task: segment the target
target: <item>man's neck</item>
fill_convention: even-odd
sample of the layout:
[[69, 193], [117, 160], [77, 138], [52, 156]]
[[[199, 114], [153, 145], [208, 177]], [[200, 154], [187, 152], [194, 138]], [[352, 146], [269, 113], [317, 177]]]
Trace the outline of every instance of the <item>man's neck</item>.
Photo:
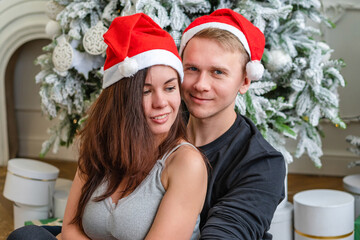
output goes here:
[[187, 127], [187, 134], [189, 141], [193, 144], [198, 147], [206, 145], [215, 140], [223, 134], [232, 126], [236, 119], [236, 113], [235, 111], [225, 116], [216, 116], [209, 118], [203, 119], [195, 118], [194, 116], [190, 115]]

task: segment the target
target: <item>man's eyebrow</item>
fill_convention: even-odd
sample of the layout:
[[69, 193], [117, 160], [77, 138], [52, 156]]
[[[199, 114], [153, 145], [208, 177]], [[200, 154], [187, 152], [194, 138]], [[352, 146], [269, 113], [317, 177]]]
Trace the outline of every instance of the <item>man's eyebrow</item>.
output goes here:
[[214, 66], [216, 65], [209, 67], [213, 70], [218, 70], [222, 72], [229, 72], [229, 69], [225, 67], [219, 66]]
[[184, 67], [191, 67], [189, 66], [194, 67], [198, 67], [198, 65], [193, 63], [186, 63], [185, 62]]
[[[229, 69], [226, 67], [218, 65], [211, 65], [210, 64], [209, 69], [214, 70], [219, 70], [223, 72], [229, 72]], [[199, 65], [192, 63], [185, 63], [184, 66], [184, 68], [189, 67], [194, 67], [199, 68]]]

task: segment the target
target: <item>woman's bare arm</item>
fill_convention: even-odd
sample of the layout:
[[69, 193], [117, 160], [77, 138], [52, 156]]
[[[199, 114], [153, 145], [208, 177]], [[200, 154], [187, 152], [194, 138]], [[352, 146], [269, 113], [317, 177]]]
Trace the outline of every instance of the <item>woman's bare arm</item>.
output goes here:
[[200, 214], [205, 198], [207, 186], [207, 170], [205, 162], [200, 153], [190, 146], [182, 146], [167, 159], [166, 166], [162, 174], [162, 182], [166, 190], [166, 192], [161, 202], [154, 221], [151, 228], [146, 237], [147, 240], [156, 239], [190, 239], [194, 229], [198, 215]]
[[82, 240], [89, 239], [86, 235], [80, 228], [79, 226], [75, 224], [71, 224], [71, 222], [75, 215], [78, 205], [79, 200], [80, 198], [82, 186], [84, 185], [84, 181], [79, 175], [79, 170], [77, 170], [76, 174], [73, 181], [72, 185], [67, 202], [64, 217], [62, 229], [61, 236], [59, 236], [62, 240], [66, 240], [77, 239]]

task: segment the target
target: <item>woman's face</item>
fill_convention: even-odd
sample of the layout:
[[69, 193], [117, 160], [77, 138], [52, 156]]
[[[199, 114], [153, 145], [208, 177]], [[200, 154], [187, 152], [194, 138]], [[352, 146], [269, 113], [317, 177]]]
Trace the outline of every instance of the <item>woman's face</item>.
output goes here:
[[143, 92], [143, 106], [146, 119], [151, 131], [154, 135], [158, 143], [166, 137], [177, 116], [181, 101], [178, 77], [177, 73], [172, 67], [161, 65], [156, 65], [149, 68], [145, 82]]

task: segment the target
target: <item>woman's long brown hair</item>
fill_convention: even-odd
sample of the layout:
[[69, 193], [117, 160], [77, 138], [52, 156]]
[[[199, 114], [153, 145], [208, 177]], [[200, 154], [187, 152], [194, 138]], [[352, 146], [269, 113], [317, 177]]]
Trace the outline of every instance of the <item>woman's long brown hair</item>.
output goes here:
[[126, 195], [134, 190], [148, 174], [153, 167], [157, 160], [178, 143], [180, 139], [185, 139], [185, 126], [182, 115], [182, 111], [180, 108], [176, 119], [170, 130], [166, 139], [162, 142], [158, 148], [154, 144], [154, 139], [146, 120], [142, 104], [144, 83], [147, 73], [147, 68], [138, 72], [132, 77], [122, 79], [109, 87], [104, 89], [89, 111], [88, 118], [84, 128], [80, 133], [80, 143], [78, 168], [80, 172], [80, 176], [85, 183], [82, 189], [80, 198], [75, 216], [71, 223], [79, 225], [82, 229], [82, 217], [87, 203], [96, 189], [103, 181], [107, 182], [107, 191], [93, 200], [97, 201], [101, 201], [112, 195], [117, 189], [122, 180], [125, 178], [127, 184], [122, 196]]

